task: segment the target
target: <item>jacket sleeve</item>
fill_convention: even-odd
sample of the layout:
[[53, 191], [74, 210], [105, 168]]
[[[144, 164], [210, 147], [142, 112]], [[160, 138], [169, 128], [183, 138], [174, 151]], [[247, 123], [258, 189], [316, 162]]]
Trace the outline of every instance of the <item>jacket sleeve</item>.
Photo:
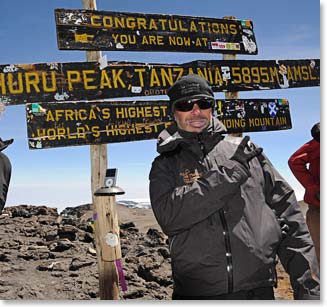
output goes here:
[[320, 289], [319, 272], [317, 260], [312, 240], [305, 222], [304, 216], [297, 201], [293, 190], [272, 165], [268, 159], [262, 155], [263, 159], [262, 164], [265, 177], [265, 196], [267, 204], [275, 211], [278, 218], [282, 218], [289, 227], [286, 237], [281, 242], [278, 249], [278, 255], [284, 268], [289, 275], [294, 294], [294, 299], [319, 299], [320, 293]]
[[176, 171], [173, 170], [170, 162], [165, 158], [160, 156], [153, 162], [149, 177], [150, 181], [150, 193], [151, 205], [156, 218], [164, 233], [171, 236], [191, 228], [195, 224], [203, 220], [224, 206], [227, 197], [235, 192], [241, 184], [245, 182], [250, 174], [247, 169], [238, 162], [230, 160], [226, 161], [225, 166], [219, 166], [215, 165], [205, 174], [189, 185], [176, 186]]
[[316, 147], [314, 143], [316, 141], [310, 141], [301, 147], [293, 154], [291, 156], [288, 161], [288, 164], [293, 174], [306, 190], [306, 192], [310, 194], [310, 199], [316, 202], [316, 205], [319, 205], [319, 202], [315, 195], [320, 191], [320, 186], [310, 173], [306, 165], [311, 162], [311, 152], [314, 150], [319, 150], [318, 146]]

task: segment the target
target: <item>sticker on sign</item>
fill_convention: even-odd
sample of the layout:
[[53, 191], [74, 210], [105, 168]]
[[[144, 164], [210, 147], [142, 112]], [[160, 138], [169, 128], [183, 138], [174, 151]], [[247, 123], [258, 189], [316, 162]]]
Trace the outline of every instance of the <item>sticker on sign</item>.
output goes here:
[[215, 41], [217, 42], [211, 42], [211, 49], [220, 50], [240, 50], [240, 44], [238, 43], [231, 43], [221, 42]]

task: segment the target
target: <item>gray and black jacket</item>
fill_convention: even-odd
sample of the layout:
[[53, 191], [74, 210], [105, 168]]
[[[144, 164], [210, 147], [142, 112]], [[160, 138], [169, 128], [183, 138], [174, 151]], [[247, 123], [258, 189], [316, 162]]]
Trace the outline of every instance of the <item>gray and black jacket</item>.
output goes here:
[[[230, 159], [238, 146], [221, 135], [226, 129], [217, 119], [213, 119], [212, 125], [200, 135], [179, 130], [174, 124], [160, 134], [157, 149], [160, 154], [154, 161], [149, 175], [151, 204], [156, 218], [164, 233], [169, 237], [174, 285], [174, 292], [179, 295], [192, 296], [211, 296], [267, 286], [276, 286], [276, 256], [280, 258], [282, 264], [289, 275], [296, 299], [319, 299], [319, 273], [313, 244], [293, 190], [275, 169], [267, 158], [263, 155], [250, 161], [250, 170], [236, 161]], [[279, 220], [283, 218], [289, 228], [287, 235], [283, 238]]]
[[6, 202], [9, 185], [11, 177], [11, 164], [9, 158], [4, 154], [1, 152], [5, 149], [13, 142], [13, 139], [3, 141], [0, 137], [0, 214], [1, 214]]

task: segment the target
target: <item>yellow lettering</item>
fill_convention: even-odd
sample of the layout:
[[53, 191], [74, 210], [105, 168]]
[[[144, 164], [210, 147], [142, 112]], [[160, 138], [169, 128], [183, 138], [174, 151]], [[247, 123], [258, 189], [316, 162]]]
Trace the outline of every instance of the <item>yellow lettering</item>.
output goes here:
[[232, 128], [244, 128], [246, 127], [246, 123], [245, 119], [222, 119], [223, 124], [225, 125], [227, 129]]
[[150, 21], [149, 26], [149, 30], [156, 30], [157, 32], [158, 28], [156, 24], [155, 21], [155, 20], [151, 18]]
[[[218, 85], [222, 85], [224, 82], [223, 78], [222, 77], [221, 73], [218, 67], [216, 67], [214, 73], [214, 84]], [[226, 81], [227, 83], [227, 80]]]
[[164, 32], [166, 30], [166, 26], [167, 20], [165, 19], [158, 19], [158, 22], [161, 23], [161, 27]]
[[[11, 74], [8, 74], [8, 88], [10, 93], [12, 94], [16, 94], [23, 93], [24, 89], [23, 84], [22, 73], [18, 73], [17, 75], [18, 81], [18, 86], [17, 84], [17, 82], [13, 80], [13, 74], [9, 73]], [[17, 85], [17, 87], [18, 88], [14, 88], [14, 84], [15, 85]]]
[[202, 68], [202, 69], [199, 67], [197, 67], [197, 74], [204, 78], [208, 80], [207, 68], [206, 70], [206, 68]]
[[149, 43], [147, 39], [147, 36], [143, 36], [142, 39], [142, 45], [148, 45]]
[[91, 128], [92, 136], [96, 138], [96, 137], [100, 137], [101, 133], [100, 128], [99, 126], [92, 126]]
[[301, 66], [302, 78], [304, 80], [309, 80], [309, 78], [308, 67], [306, 66]]
[[138, 29], [142, 29], [146, 30], [147, 29], [146, 26], [146, 18], [142, 18], [144, 17], [140, 18], [140, 17], [136, 19], [138, 20], [137, 21]]
[[79, 119], [82, 120], [86, 120], [88, 119], [87, 114], [87, 110], [85, 109], [79, 109]]
[[64, 110], [66, 111], [65, 114], [65, 119], [66, 121], [69, 120], [73, 121], [75, 119], [74, 116], [74, 111], [72, 110]]
[[67, 71], [67, 76], [68, 88], [71, 92], [73, 89], [73, 83], [76, 83], [81, 82], [81, 78], [80, 73], [79, 71]]
[[168, 72], [168, 74], [164, 67], [160, 69], [161, 73], [162, 81], [162, 86], [167, 86], [167, 85], [171, 86], [173, 83], [173, 77], [171, 68], [167, 68]]
[[125, 111], [124, 113], [125, 109], [124, 108], [120, 108], [116, 107], [115, 110], [117, 120], [119, 118], [124, 118], [126, 117], [125, 115]]
[[111, 82], [110, 79], [107, 74], [106, 70], [101, 70], [100, 87], [100, 89], [102, 89], [106, 87], [108, 88], [112, 88]]
[[0, 73], [0, 82], [1, 92], [2, 94], [6, 94], [7, 90], [6, 92], [5, 79], [4, 73]]
[[233, 34], [237, 34], [237, 28], [236, 24], [230, 24], [229, 29], [230, 29], [230, 33]]
[[121, 17], [117, 16], [115, 17], [114, 18], [115, 26], [116, 28], [120, 28], [124, 29], [125, 27], [125, 17]]
[[126, 86], [121, 78], [120, 74], [121, 75], [123, 71], [123, 69], [119, 69], [117, 73], [116, 69], [114, 69], [112, 70], [113, 82], [114, 88], [119, 88], [118, 83], [120, 84], [122, 88], [125, 88]]
[[126, 26], [131, 29], [134, 29], [136, 25], [135, 22], [135, 18], [133, 17], [127, 17], [126, 20]]
[[102, 118], [105, 119], [109, 119], [110, 117], [110, 109], [108, 108], [104, 108], [101, 110], [102, 116]]
[[233, 83], [237, 84], [242, 83], [242, 77], [240, 72], [241, 68], [239, 67], [233, 66], [231, 70], [233, 78]]
[[113, 27], [113, 21], [111, 16], [105, 16], [103, 19], [103, 26], [108, 28]]
[[95, 81], [95, 78], [90, 77], [87, 75], [91, 74], [95, 74], [95, 71], [93, 70], [83, 70], [84, 89], [91, 90], [91, 89], [95, 89], [98, 87], [94, 85], [90, 85], [89, 83]]
[[90, 109], [89, 118], [87, 119], [91, 120], [92, 119], [96, 119], [97, 118], [95, 112], [93, 108]]
[[299, 66], [293, 66], [292, 69], [293, 67], [293, 72], [294, 80], [300, 80], [301, 78], [301, 70]]
[[40, 90], [38, 86], [39, 80], [40, 82], [39, 77], [37, 72], [27, 72], [25, 73], [26, 91], [27, 93], [31, 93], [31, 87], [32, 85], [34, 89], [38, 94], [40, 91]]
[[112, 33], [112, 37], [114, 38], [114, 42], [116, 45], [119, 41], [118, 40], [119, 34]]
[[144, 82], [143, 73], [147, 72], [146, 71], [146, 69], [144, 68], [135, 68], [134, 71], [139, 74], [140, 86], [143, 87], [144, 87]]
[[43, 72], [41, 73], [42, 77], [42, 85], [45, 92], [55, 92], [57, 89], [56, 83], [56, 79], [55, 72], [53, 71], [51, 71], [51, 85], [52, 86], [48, 87], [47, 82], [47, 76], [46, 72]]
[[[278, 69], [275, 65], [275, 67], [269, 67], [270, 77], [270, 82], [275, 82], [279, 82], [279, 76]], [[275, 80], [274, 78], [276, 78], [276, 81]]]
[[192, 20], [191, 19], [190, 26], [190, 31], [193, 32], [197, 32], [197, 30], [198, 32], [197, 27], [194, 21]]
[[184, 31], [184, 32], [188, 31], [188, 28], [184, 27], [183, 22], [182, 20], [177, 21], [179, 22], [179, 29], [180, 31]]
[[51, 110], [48, 110], [47, 114], [46, 115], [46, 119], [47, 123], [49, 121], [55, 121], [54, 117]]
[[78, 139], [79, 138], [85, 139], [86, 135], [85, 132], [85, 128], [83, 127], [77, 127], [76, 131]]
[[291, 68], [289, 65], [287, 68], [287, 79], [290, 80], [294, 80], [292, 73]]
[[221, 27], [221, 32], [222, 34], [229, 33], [228, 29], [228, 25], [226, 24], [222, 24], [220, 25]]
[[152, 69], [150, 75], [150, 87], [159, 86], [157, 87], [161, 86], [160, 81], [160, 80], [155, 69]]
[[62, 116], [64, 112], [64, 110], [55, 110], [55, 120], [58, 121]]
[[269, 82], [269, 78], [268, 69], [267, 67], [260, 67], [260, 73], [262, 82]]
[[196, 42], [195, 45], [198, 46], [202, 46], [201, 38], [196, 38]]
[[100, 19], [101, 21], [101, 16], [95, 15], [91, 15], [91, 25], [98, 27], [102, 26], [101, 25], [101, 22], [98, 22], [96, 21]]

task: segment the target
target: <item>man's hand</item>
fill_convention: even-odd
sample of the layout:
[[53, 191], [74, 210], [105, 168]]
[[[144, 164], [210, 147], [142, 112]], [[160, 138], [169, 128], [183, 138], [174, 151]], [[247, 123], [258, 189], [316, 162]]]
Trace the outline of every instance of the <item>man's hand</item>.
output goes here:
[[231, 158], [231, 160], [233, 160], [237, 161], [243, 165], [247, 168], [249, 168], [249, 166], [248, 162], [253, 159], [253, 158], [258, 156], [262, 153], [263, 149], [261, 148], [257, 148], [253, 150], [248, 147], [251, 150], [247, 153], [245, 153], [245, 149], [250, 138], [248, 137], [250, 136], [245, 136], [237, 148], [234, 154]]

